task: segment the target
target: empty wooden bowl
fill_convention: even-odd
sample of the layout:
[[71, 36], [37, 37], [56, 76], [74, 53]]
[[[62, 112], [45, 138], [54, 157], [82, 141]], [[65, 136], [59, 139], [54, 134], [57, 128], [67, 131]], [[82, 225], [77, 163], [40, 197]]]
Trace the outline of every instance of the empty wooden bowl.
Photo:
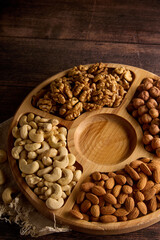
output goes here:
[[11, 154], [11, 150], [13, 146], [12, 128], [17, 124], [21, 116], [27, 113], [32, 112], [36, 115], [49, 118], [56, 118], [53, 115], [42, 111], [32, 106], [31, 102], [33, 96], [41, 89], [57, 78], [65, 75], [68, 70], [57, 74], [43, 82], [32, 91], [25, 99], [16, 113], [10, 127], [8, 141], [8, 150], [10, 166], [15, 180], [22, 192], [36, 209], [44, 215], [54, 221], [54, 217], [62, 223], [68, 225], [73, 229], [88, 233], [105, 235], [106, 234], [119, 234], [138, 230], [146, 227], [160, 220], [160, 209], [154, 212], [142, 217], [124, 222], [109, 223], [91, 222], [76, 219], [72, 216], [69, 213], [73, 206], [81, 184], [85, 178], [95, 171], [105, 172], [114, 171], [124, 168], [125, 165], [141, 157], [148, 157], [152, 159], [157, 159], [157, 157], [145, 150], [142, 141], [143, 132], [140, 126], [136, 120], [128, 113], [126, 109], [136, 91], [137, 86], [139, 85], [143, 78], [150, 77], [155, 79], [159, 78], [155, 74], [136, 67], [128, 66], [120, 64], [108, 64], [109, 69], [123, 66], [125, 67], [134, 73], [134, 80], [131, 86], [119, 107], [113, 108], [109, 108], [105, 107], [100, 110], [90, 112], [86, 112], [82, 114], [76, 119], [72, 121], [68, 121], [58, 117], [56, 117], [60, 122], [60, 124], [68, 129], [68, 135], [67, 140], [69, 151], [75, 155], [78, 163], [80, 164], [83, 170], [82, 176], [74, 188], [71, 194], [66, 201], [63, 207], [55, 211], [48, 209], [43, 201], [39, 199], [27, 184], [22, 177], [16, 161]]

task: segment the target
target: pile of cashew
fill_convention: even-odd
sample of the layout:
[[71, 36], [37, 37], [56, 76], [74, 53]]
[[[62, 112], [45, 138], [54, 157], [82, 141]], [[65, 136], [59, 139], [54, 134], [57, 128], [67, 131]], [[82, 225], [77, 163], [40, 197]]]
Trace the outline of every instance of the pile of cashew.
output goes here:
[[77, 170], [75, 166], [76, 159], [74, 155], [68, 152], [66, 146], [67, 128], [58, 126], [59, 122], [57, 119], [48, 119], [38, 116], [36, 116], [32, 113], [30, 113], [22, 116], [19, 121], [18, 126], [15, 126], [12, 130], [12, 134], [15, 139], [14, 146], [12, 149], [12, 154], [13, 158], [17, 159], [19, 163], [19, 168], [21, 172], [22, 177], [24, 177], [26, 182], [29, 186], [40, 199], [45, 201], [48, 208], [54, 210], [58, 209], [62, 207], [66, 199], [70, 194], [73, 188], [77, 182], [80, 178], [82, 173], [81, 170]]

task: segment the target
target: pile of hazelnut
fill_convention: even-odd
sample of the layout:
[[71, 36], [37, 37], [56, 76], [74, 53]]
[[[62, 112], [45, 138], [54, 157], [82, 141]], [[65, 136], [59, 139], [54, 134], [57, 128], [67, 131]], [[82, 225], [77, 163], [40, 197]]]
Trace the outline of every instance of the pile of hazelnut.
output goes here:
[[160, 157], [160, 119], [159, 115], [160, 111], [160, 79], [156, 80], [155, 80], [151, 78], [145, 78], [138, 87], [136, 91], [135, 95], [131, 102], [128, 106], [128, 110], [132, 115], [133, 117], [137, 119], [141, 126], [143, 130], [143, 142], [145, 146], [145, 149], [150, 152], [156, 153], [157, 156]]

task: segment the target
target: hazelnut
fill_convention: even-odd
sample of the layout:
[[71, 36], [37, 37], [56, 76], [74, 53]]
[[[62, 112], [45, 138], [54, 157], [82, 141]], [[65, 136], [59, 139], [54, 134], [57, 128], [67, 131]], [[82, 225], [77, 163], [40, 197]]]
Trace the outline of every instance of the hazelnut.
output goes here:
[[145, 146], [146, 151], [151, 152], [153, 152], [153, 149], [151, 145], [150, 144]]
[[147, 135], [144, 135], [142, 140], [145, 145], [146, 145], [150, 144], [153, 138], [153, 136], [149, 134], [145, 134]]
[[127, 107], [127, 111], [130, 112], [132, 112], [134, 109], [133, 104], [131, 102]]
[[153, 87], [149, 89], [149, 92], [152, 97], [155, 98], [159, 96], [160, 96], [160, 91], [157, 87], [153, 86]]
[[153, 138], [151, 144], [152, 148], [155, 149], [160, 148], [160, 138]]
[[150, 96], [148, 91], [145, 90], [141, 92], [138, 96], [140, 98], [144, 100], [145, 101], [147, 101], [148, 100]]
[[159, 90], [160, 88], [160, 80], [155, 81], [155, 84], [154, 84]]
[[147, 113], [143, 114], [141, 118], [143, 123], [148, 123], [152, 121], [152, 117], [148, 114]]
[[138, 109], [138, 115], [141, 115], [139, 116], [143, 115], [143, 114], [148, 112], [148, 109], [146, 105], [142, 105], [144, 106], [140, 106]]
[[139, 92], [143, 91], [144, 89], [144, 84], [140, 84], [137, 88], [136, 91]]
[[160, 103], [160, 96], [156, 98], [157, 103]]
[[157, 109], [153, 108], [152, 107], [149, 111], [150, 116], [153, 118], [158, 118], [159, 116], [159, 111]]
[[153, 87], [153, 84], [149, 82], [147, 82], [143, 84], [143, 89], [148, 91], [150, 89]]
[[148, 83], [153, 83], [153, 79], [151, 78], [144, 78], [142, 82], [143, 84]]
[[139, 117], [138, 120], [138, 122], [142, 125], [143, 124], [142, 117]]
[[154, 108], [156, 108], [158, 105], [156, 100], [152, 98], [150, 98], [147, 102], [146, 104], [149, 109]]
[[142, 128], [144, 131], [149, 129], [150, 125], [148, 124], [144, 124], [143, 123]]
[[160, 148], [157, 148], [156, 150], [156, 154], [159, 158], [160, 156]]
[[134, 108], [139, 109], [137, 108], [141, 106], [144, 105], [144, 100], [140, 98], [134, 98], [132, 102], [133, 102], [133, 104]]
[[135, 118], [139, 117], [138, 116], [138, 110], [134, 110], [132, 113], [132, 116]]
[[160, 124], [160, 119], [158, 118], [154, 118], [151, 122], [151, 124], [155, 124], [159, 126]]
[[148, 135], [149, 134], [150, 136], [150, 132], [147, 130], [146, 129], [143, 133], [144, 135]]
[[153, 135], [155, 135], [159, 133], [159, 129], [158, 125], [154, 124], [152, 124], [149, 129], [149, 132]]

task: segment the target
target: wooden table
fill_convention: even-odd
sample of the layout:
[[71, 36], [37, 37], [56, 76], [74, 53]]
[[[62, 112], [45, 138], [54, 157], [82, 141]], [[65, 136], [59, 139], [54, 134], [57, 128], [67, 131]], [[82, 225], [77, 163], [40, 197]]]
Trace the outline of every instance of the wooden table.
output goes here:
[[[80, 64], [104, 62], [120, 63], [139, 67], [160, 75], [160, 0], [134, 0], [120, 1], [112, 0], [81, 0], [83, 1], [65, 0], [56, 1], [54, 0], [36, 0], [32, 1], [18, 0], [5, 0], [0, 2], [0, 106], [0, 123], [12, 116], [26, 95], [37, 85], [44, 80], [58, 72]], [[150, 227], [133, 233], [118, 236], [119, 239], [160, 239], [160, 222]], [[19, 228], [15, 225], [10, 225], [0, 221], [0, 239], [31, 239], [31, 237], [22, 237], [19, 233]], [[38, 239], [92, 239], [93, 236], [76, 232], [69, 232], [42, 237]], [[103, 236], [96, 236], [95, 239], [103, 239]], [[112, 236], [112, 240], [117, 239], [117, 236]], [[110, 236], [106, 236], [105, 239], [110, 239]]]

